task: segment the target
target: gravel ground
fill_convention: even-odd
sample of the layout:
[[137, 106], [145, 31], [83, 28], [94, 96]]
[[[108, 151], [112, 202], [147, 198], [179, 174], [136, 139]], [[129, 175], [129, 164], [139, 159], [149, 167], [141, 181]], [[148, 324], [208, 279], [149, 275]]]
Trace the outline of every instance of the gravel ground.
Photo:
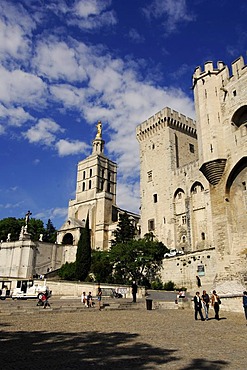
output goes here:
[[[79, 312], [67, 312], [62, 310], [38, 309], [34, 311], [19, 313], [14, 312], [9, 316], [10, 311], [0, 312], [0, 347], [1, 359], [0, 370], [45, 369], [86, 369], [90, 368], [99, 369], [177, 369], [181, 370], [190, 369], [247, 369], [246, 357], [247, 339], [247, 328], [243, 313], [220, 312], [221, 320], [195, 321], [193, 310], [157, 310], [147, 311], [144, 302], [139, 309], [111, 310], [86, 309]], [[213, 311], [209, 312], [213, 317]]]

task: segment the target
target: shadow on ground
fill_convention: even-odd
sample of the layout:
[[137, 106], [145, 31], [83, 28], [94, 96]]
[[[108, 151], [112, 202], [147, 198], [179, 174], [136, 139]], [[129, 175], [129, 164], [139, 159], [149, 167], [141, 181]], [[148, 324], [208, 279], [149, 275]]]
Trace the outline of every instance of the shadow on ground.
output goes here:
[[[71, 369], [85, 369], [89, 368], [100, 369], [144, 369], [169, 368], [171, 364], [182, 360], [182, 358], [176, 356], [176, 350], [158, 348], [142, 342], [138, 342], [138, 334], [134, 334], [118, 332], [106, 333], [102, 332], [80, 333], [48, 332], [39, 331], [33, 332], [20, 331], [16, 332], [10, 332], [0, 331], [0, 338], [1, 358], [6, 360], [1, 362], [1, 370], [48, 369], [60, 370]], [[181, 368], [178, 363], [176, 368], [185, 370], [190, 369], [210, 369], [221, 370], [227, 363], [223, 361], [209, 361], [205, 359], [194, 359], [188, 367]]]
[[1, 331], [0, 338], [1, 358], [7, 359], [6, 363], [1, 361], [1, 370], [5, 370], [16, 369], [20, 370], [27, 369], [81, 369], [85, 368], [106, 369], [153, 369], [158, 365], [165, 364], [180, 359], [174, 356], [174, 350], [166, 350], [154, 347], [144, 343], [136, 342], [138, 335], [118, 332], [108, 333], [93, 332], [91, 333], [83, 333], [41, 332], [7, 332]]

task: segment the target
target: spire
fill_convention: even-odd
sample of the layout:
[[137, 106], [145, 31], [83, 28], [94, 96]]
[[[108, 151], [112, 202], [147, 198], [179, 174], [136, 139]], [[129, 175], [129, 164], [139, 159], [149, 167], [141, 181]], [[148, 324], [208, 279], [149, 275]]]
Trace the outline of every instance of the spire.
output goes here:
[[104, 146], [105, 142], [102, 138], [102, 124], [99, 120], [96, 126], [97, 128], [97, 132], [94, 140], [93, 141], [93, 154], [100, 154], [104, 152]]

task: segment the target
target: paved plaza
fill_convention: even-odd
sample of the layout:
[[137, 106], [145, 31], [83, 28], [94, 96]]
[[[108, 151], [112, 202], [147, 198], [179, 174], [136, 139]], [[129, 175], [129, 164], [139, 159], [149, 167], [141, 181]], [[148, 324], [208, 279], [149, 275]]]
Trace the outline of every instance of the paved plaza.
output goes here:
[[[130, 303], [127, 309], [104, 310], [100, 311], [96, 308], [88, 309], [70, 309], [66, 302], [59, 301], [51, 298], [51, 309], [44, 310], [36, 306], [36, 301], [12, 302], [0, 301], [0, 330], [1, 370], [44, 369], [92, 369], [176, 369], [180, 370], [191, 369], [246, 369], [247, 328], [243, 313], [220, 312], [221, 320], [217, 321], [213, 319], [213, 311], [210, 312], [212, 319], [204, 322], [194, 320], [194, 313], [192, 309], [164, 309], [146, 310], [145, 300], [137, 304], [133, 310]], [[13, 305], [18, 305], [19, 311], [15, 310]]]

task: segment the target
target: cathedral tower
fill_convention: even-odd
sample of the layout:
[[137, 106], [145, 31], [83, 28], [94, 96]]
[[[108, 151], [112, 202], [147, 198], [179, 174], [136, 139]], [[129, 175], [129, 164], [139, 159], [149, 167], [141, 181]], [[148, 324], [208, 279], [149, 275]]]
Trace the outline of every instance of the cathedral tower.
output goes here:
[[68, 220], [60, 230], [59, 235], [58, 242], [66, 244], [72, 244], [77, 245], [80, 234], [80, 228], [84, 226], [86, 218], [89, 217], [89, 224], [91, 231], [91, 244], [93, 249], [105, 250], [109, 248], [110, 239], [109, 227], [113, 221], [116, 205], [116, 187], [117, 165], [104, 155], [104, 146], [105, 142], [102, 138], [102, 123], [99, 121], [97, 125], [97, 133], [95, 138], [92, 143], [92, 154], [88, 157], [78, 163], [77, 174], [76, 196], [74, 200], [70, 200], [68, 212]]

